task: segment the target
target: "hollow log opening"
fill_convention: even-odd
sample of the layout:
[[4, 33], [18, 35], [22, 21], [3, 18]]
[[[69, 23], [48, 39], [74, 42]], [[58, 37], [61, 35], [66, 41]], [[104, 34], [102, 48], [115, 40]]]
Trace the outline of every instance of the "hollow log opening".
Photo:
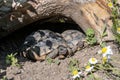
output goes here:
[[57, 17], [57, 20], [56, 17], [55, 17], [54, 21], [51, 21], [51, 18], [46, 20], [39, 20], [24, 27], [18, 30], [17, 30], [14, 32], [5, 37], [4, 36], [1, 40], [0, 38], [0, 55], [4, 56], [3, 57], [7, 55], [8, 54], [14, 53], [18, 51], [20, 46], [23, 44], [24, 40], [26, 37], [27, 36], [33, 32], [37, 31], [38, 30], [45, 30], [45, 29], [53, 31], [53, 32], [62, 33], [63, 31], [72, 29], [74, 30], [78, 30], [84, 33], [83, 31], [75, 22], [68, 18], [61, 16], [63, 17]]

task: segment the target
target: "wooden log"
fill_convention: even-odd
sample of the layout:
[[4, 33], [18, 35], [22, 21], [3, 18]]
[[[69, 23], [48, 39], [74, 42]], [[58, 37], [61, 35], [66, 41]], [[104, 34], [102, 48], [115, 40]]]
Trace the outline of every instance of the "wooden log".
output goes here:
[[[112, 23], [110, 19], [111, 12], [109, 8], [106, 4], [108, 3], [104, 0], [96, 0], [98, 1], [92, 0], [28, 0], [28, 1], [21, 3], [19, 3], [19, 6], [17, 2], [13, 2], [12, 1], [12, 7], [10, 11], [6, 14], [0, 18], [0, 38], [9, 34], [14, 31], [38, 20], [49, 18], [49, 17], [61, 15], [66, 17], [70, 18], [76, 23], [85, 31], [89, 28], [93, 28], [95, 30], [97, 39], [100, 41], [100, 39], [104, 26], [108, 27], [107, 28], [106, 33], [107, 31], [108, 36], [103, 39], [106, 40], [113, 40], [114, 38], [111, 29]], [[14, 6], [13, 4], [14, 3]]]

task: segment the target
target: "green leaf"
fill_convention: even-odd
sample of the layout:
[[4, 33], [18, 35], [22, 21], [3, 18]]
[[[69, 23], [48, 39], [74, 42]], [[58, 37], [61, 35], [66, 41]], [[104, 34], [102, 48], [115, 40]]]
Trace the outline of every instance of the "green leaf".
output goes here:
[[94, 37], [95, 33], [93, 29], [89, 28], [86, 30], [86, 35], [89, 37]]
[[63, 19], [59, 19], [59, 20], [61, 23], [65, 23], [65, 20]]
[[106, 46], [106, 43], [105, 42], [101, 42], [100, 45], [102, 48]]
[[53, 59], [48, 57], [47, 56], [46, 60], [49, 64], [54, 63]]
[[54, 60], [54, 63], [58, 65], [60, 64], [60, 61], [58, 60]]
[[9, 54], [11, 55], [7, 55], [6, 58], [6, 64], [12, 65], [13, 66], [17, 66], [18, 64], [18, 59], [16, 58], [15, 57], [16, 54], [12, 55], [14, 54]]

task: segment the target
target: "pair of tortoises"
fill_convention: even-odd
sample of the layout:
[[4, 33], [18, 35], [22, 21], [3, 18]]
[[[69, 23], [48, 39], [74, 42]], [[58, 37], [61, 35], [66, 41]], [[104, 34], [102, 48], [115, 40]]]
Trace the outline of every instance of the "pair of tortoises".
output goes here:
[[74, 52], [80, 48], [82, 48], [84, 44], [83, 41], [84, 37], [85, 38], [84, 34], [76, 30], [67, 30], [60, 34], [58, 33], [53, 32], [49, 30], [39, 30], [35, 32], [34, 32], [28, 36], [27, 36], [23, 45], [22, 46], [21, 51], [23, 52], [21, 52], [23, 56], [33, 60], [43, 60], [47, 57], [53, 58], [60, 57], [58, 58], [63, 58], [69, 55], [69, 56], [73, 55]]

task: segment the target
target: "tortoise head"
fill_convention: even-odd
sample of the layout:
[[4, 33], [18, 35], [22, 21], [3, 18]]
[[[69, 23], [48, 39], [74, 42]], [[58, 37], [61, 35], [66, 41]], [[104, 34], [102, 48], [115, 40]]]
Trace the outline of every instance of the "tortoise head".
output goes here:
[[30, 47], [27, 48], [20, 51], [20, 56], [27, 57], [28, 52], [30, 49]]
[[65, 46], [61, 45], [60, 45], [58, 49], [58, 52], [61, 57], [63, 57], [67, 56], [68, 52], [68, 50]]
[[36, 46], [32, 47], [30, 47], [25, 50], [21, 53], [21, 57], [22, 56], [26, 58], [30, 59], [34, 61], [43, 61], [44, 60], [46, 56], [45, 55], [41, 56], [39, 55], [40, 53], [40, 48]]
[[84, 41], [80, 40], [77, 45], [77, 50], [79, 50], [83, 48], [84, 46]]

